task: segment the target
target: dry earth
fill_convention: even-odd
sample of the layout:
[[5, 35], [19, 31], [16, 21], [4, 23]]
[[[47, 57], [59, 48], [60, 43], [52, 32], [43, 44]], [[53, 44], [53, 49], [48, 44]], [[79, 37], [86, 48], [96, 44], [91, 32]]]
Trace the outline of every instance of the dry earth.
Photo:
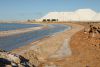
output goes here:
[[[72, 50], [72, 55], [63, 59], [64, 60], [60, 60], [58, 61], [54, 60], [52, 61], [53, 60], [48, 61], [51, 62], [61, 67], [100, 67], [100, 33], [99, 36], [93, 37], [91, 37], [88, 33], [84, 33], [84, 30], [82, 30], [78, 32], [74, 35], [73, 36], [70, 43], [70, 46]], [[87, 26], [88, 25], [84, 23], [84, 24], [81, 25], [85, 25], [85, 29]], [[100, 26], [100, 24], [98, 25], [99, 24], [94, 24], [92, 25]]]

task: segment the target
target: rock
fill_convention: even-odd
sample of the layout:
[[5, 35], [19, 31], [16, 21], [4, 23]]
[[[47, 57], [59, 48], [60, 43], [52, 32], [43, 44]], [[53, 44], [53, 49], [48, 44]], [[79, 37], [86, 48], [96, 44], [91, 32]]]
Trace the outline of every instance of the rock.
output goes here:
[[7, 65], [4, 67], [13, 67], [11, 65]]
[[0, 52], [7, 52], [5, 50], [1, 49], [0, 48]]
[[31, 50], [27, 52], [26, 51], [25, 55], [22, 55], [26, 58], [31, 60], [29, 60], [30, 63], [35, 65], [36, 66], [40, 65], [41, 64], [41, 60], [40, 62], [38, 55], [34, 50]]
[[92, 25], [90, 25], [84, 29], [84, 33], [87, 34], [89, 34], [89, 37], [96, 37], [100, 36], [100, 28], [96, 26]]
[[11, 63], [12, 67], [18, 67], [18, 65], [16, 63], [12, 62]]
[[26, 59], [20, 55], [19, 55], [9, 52], [2, 50], [0, 50], [0, 66], [7, 67], [5, 66], [10, 67], [35, 67], [33, 66], [28, 62], [30, 61]]
[[0, 58], [0, 66], [11, 65], [11, 62], [8, 60], [4, 58]]

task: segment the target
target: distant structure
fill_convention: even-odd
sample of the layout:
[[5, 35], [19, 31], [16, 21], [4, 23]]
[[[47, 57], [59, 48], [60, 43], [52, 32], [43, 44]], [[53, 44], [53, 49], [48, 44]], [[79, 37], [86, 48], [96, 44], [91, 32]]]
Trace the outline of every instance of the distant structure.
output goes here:
[[62, 21], [100, 21], [100, 13], [96, 13], [96, 12], [90, 9], [79, 9], [73, 12], [50, 12], [45, 16], [41, 18], [36, 20], [37, 21], [42, 21], [44, 22], [49, 21], [47, 22], [51, 21], [53, 22]]

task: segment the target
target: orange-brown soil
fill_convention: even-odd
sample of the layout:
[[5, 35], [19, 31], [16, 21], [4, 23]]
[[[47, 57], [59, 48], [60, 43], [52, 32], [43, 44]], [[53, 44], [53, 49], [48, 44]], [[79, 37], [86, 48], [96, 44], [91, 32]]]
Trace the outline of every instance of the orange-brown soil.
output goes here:
[[54, 63], [62, 67], [100, 67], [100, 38], [98, 37], [94, 37], [96, 38], [89, 37], [89, 35], [84, 33], [83, 29], [82, 31], [77, 32], [72, 38], [70, 44], [73, 54], [72, 56], [64, 58], [63, 60], [55, 61], [53, 61]]

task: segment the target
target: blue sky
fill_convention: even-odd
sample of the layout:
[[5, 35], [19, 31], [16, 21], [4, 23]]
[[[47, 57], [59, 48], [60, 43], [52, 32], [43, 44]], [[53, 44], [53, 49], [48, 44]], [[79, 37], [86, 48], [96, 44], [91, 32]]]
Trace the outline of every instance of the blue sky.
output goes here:
[[39, 17], [43, 16], [49, 12], [54, 11], [73, 11], [79, 9], [85, 8], [89, 8], [95, 10], [96, 12], [100, 12], [100, 0], [0, 0], [0, 20], [19, 20], [30, 19], [41, 18]]

